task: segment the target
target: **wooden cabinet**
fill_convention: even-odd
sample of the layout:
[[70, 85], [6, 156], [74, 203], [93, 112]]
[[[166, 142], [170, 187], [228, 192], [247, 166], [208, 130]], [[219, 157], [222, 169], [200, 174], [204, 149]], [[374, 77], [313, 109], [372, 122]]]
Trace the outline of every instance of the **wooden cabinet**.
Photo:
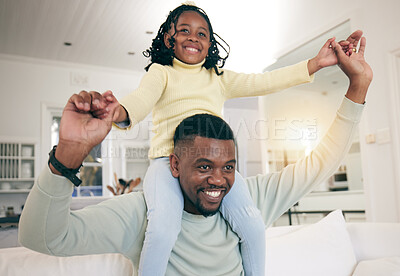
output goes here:
[[34, 182], [36, 174], [36, 157], [37, 151], [36, 142], [20, 142], [12, 141], [12, 139], [2, 139], [0, 142], [0, 193], [28, 193]]

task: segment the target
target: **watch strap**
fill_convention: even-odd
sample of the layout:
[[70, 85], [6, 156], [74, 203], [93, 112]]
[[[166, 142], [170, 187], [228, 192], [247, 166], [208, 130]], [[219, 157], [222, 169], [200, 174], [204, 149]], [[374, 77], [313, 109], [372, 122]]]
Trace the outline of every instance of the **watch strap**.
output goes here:
[[82, 180], [77, 177], [77, 174], [82, 166], [82, 163], [78, 168], [74, 169], [71, 169], [66, 167], [60, 162], [56, 159], [55, 154], [57, 146], [55, 145], [49, 153], [49, 157], [48, 164], [52, 164], [55, 169], [59, 172], [60, 172], [62, 176], [66, 177], [68, 179], [77, 187], [82, 183]]

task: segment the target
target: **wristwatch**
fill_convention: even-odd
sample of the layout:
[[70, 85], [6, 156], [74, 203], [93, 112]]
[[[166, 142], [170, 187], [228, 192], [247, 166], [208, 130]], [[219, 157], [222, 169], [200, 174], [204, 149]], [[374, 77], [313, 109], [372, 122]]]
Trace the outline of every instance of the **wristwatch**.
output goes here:
[[62, 176], [66, 177], [68, 179], [77, 187], [82, 183], [82, 180], [78, 178], [76, 174], [77, 174], [82, 166], [82, 163], [78, 168], [74, 169], [71, 169], [66, 167], [60, 162], [56, 159], [55, 154], [57, 146], [56, 144], [49, 153], [49, 157], [48, 164], [52, 164], [55, 169], [60, 172]]

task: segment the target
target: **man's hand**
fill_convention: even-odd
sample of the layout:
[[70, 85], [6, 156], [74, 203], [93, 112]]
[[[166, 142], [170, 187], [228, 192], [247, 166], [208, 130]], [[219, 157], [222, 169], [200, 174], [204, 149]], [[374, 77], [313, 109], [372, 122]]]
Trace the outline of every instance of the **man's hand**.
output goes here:
[[348, 56], [339, 44], [334, 41], [333, 40], [332, 45], [337, 57], [339, 66], [342, 70], [348, 77], [350, 81], [349, 89], [346, 95], [346, 97], [355, 102], [363, 104], [365, 101], [367, 90], [372, 80], [373, 76], [373, 72], [370, 66], [365, 60], [364, 56], [366, 44], [366, 40], [363, 36], [360, 41], [360, 47], [358, 52], [354, 52], [351, 56]]
[[[339, 62], [338, 61], [337, 57], [332, 47], [332, 42], [335, 41], [335, 37], [334, 37], [327, 40], [318, 53], [315, 57], [310, 60], [308, 66], [310, 76], [322, 68], [335, 65]], [[358, 43], [363, 33], [361, 30], [357, 30], [350, 35], [347, 39], [339, 42], [339, 44], [342, 48], [346, 54], [350, 56], [353, 52], [353, 49], [357, 48]]]
[[91, 105], [92, 113], [94, 116], [101, 119], [106, 117], [109, 112], [113, 113], [113, 122], [119, 122], [125, 120], [127, 116], [125, 109], [121, 106], [111, 91], [107, 91], [102, 94], [94, 91], [88, 92], [92, 98], [92, 102], [95, 103]]
[[96, 117], [102, 119], [110, 112], [114, 114], [112, 119], [114, 123], [118, 123], [124, 121], [129, 117], [125, 109], [120, 105], [118, 101], [112, 93], [111, 91], [107, 91], [102, 94], [92, 91], [89, 93], [96, 104], [92, 106], [92, 114]]
[[[62, 164], [68, 168], [77, 168], [89, 153], [93, 147], [102, 142], [111, 129], [113, 117], [119, 106], [118, 101], [111, 100], [114, 97], [110, 91], [106, 92], [108, 97], [104, 97], [96, 92], [90, 92], [83, 91], [70, 97], [63, 111], [60, 126], [59, 143], [56, 152], [56, 157]], [[101, 115], [94, 115], [100, 111], [101, 110]], [[51, 167], [52, 171], [57, 173], [53, 167]]]
[[353, 53], [353, 49], [356, 49], [361, 38], [363, 33], [361, 30], [357, 30], [351, 34], [345, 41], [340, 41], [339, 43], [346, 54], [349, 56]]

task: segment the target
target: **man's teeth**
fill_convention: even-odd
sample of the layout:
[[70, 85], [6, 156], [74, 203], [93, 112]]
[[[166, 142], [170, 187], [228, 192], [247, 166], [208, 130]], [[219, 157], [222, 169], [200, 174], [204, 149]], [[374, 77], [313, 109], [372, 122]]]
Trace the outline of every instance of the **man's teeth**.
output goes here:
[[199, 52], [199, 50], [195, 48], [190, 47], [186, 47], [186, 50], [193, 52]]
[[221, 193], [221, 191], [205, 191], [206, 194], [212, 197], [216, 197], [215, 198], [219, 196]]

